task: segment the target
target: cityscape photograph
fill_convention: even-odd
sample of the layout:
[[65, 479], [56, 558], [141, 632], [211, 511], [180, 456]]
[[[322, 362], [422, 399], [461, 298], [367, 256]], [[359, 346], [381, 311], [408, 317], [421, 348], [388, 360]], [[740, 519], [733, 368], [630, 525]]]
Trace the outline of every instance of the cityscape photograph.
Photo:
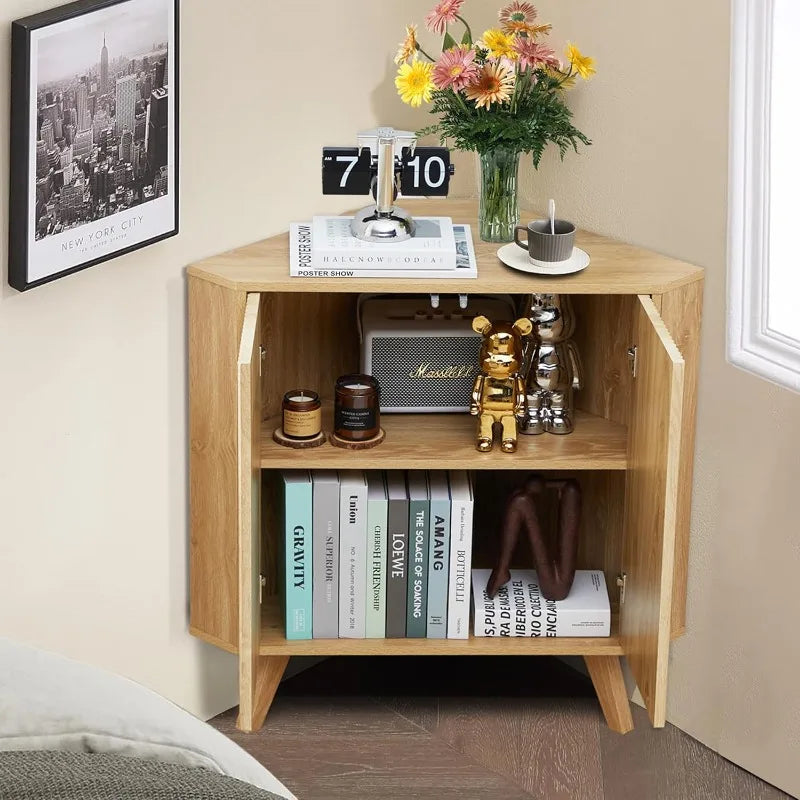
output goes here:
[[37, 57], [37, 84], [34, 229], [36, 241], [52, 236], [165, 196], [169, 191], [169, 127], [170, 123], [169, 66], [170, 27], [169, 4], [159, 0], [146, 0], [133, 15], [123, 4], [115, 15], [41, 39]]

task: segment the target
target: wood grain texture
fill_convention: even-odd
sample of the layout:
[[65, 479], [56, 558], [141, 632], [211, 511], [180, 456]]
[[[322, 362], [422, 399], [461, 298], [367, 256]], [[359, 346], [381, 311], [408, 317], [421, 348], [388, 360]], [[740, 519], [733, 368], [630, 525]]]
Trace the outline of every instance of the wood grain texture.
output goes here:
[[[474, 469], [624, 470], [627, 465], [627, 432], [625, 426], [580, 411], [576, 416], [574, 432], [567, 436], [520, 436], [517, 453], [503, 454], [497, 444], [492, 453], [480, 453], [475, 450], [476, 419], [467, 414], [383, 414], [380, 421], [387, 438], [381, 445], [366, 451], [351, 452], [327, 444], [309, 451], [293, 451], [276, 444], [271, 437], [279, 418], [268, 419], [263, 425], [261, 443], [261, 464], [262, 468], [397, 469]], [[331, 430], [331, 403], [325, 403], [323, 411], [323, 429]]]
[[259, 657], [256, 664], [256, 680], [254, 694], [254, 701], [251, 715], [246, 718], [240, 713], [237, 725], [240, 729], [246, 732], [256, 731], [262, 726], [271, 706], [289, 660], [288, 656]]
[[262, 606], [262, 619], [260, 651], [262, 655], [357, 655], [380, 656], [403, 655], [577, 655], [593, 654], [602, 655], [621, 655], [623, 651], [617, 632], [616, 619], [612, 619], [612, 635], [608, 637], [579, 637], [525, 638], [471, 637], [465, 640], [447, 639], [333, 639], [287, 640], [278, 597], [265, 597]]
[[620, 734], [629, 733], [633, 728], [630, 704], [621, 667], [620, 659], [615, 657], [585, 656], [584, 660], [594, 687], [607, 724], [610, 730]]
[[[257, 734], [244, 734], [235, 728], [235, 711], [220, 715], [210, 723], [247, 750], [304, 800], [320, 798], [379, 798], [424, 800], [502, 798], [596, 800], [787, 800], [788, 796], [732, 764], [676, 728], [652, 729], [644, 709], [632, 706], [636, 729], [622, 737], [605, 726], [589, 680], [557, 659], [460, 659], [456, 670], [450, 659], [402, 659], [392, 660], [330, 658], [282, 683], [265, 726]], [[386, 697], [387, 692], [399, 692], [402, 696]]]
[[[592, 257], [592, 264], [581, 273], [562, 277], [540, 277], [518, 272], [503, 265], [496, 256], [498, 244], [481, 242], [478, 236], [477, 207], [475, 201], [439, 200], [412, 201], [404, 199], [403, 206], [418, 215], [444, 215], [471, 225], [478, 264], [478, 279], [461, 281], [458, 291], [476, 293], [511, 293], [544, 292], [583, 294], [659, 294], [700, 279], [703, 270], [686, 263], [592, 233], [578, 232], [577, 244]], [[189, 274], [241, 291], [292, 292], [307, 293], [330, 292], [396, 292], [400, 291], [445, 293], [454, 291], [453, 279], [307, 279], [289, 278], [288, 232], [199, 262], [189, 268]], [[521, 211], [521, 218], [530, 219], [539, 216], [529, 211]]]
[[452, 747], [487, 768], [508, 776], [533, 796], [551, 800], [602, 799], [602, 791], [598, 739], [599, 718], [591, 703], [575, 699], [531, 698], [522, 702], [512, 698], [440, 698], [439, 719], [434, 733]]
[[237, 389], [237, 361], [246, 295], [190, 276], [188, 290], [190, 490], [190, 627], [209, 641], [231, 648], [238, 648], [238, 536]]
[[260, 723], [256, 722], [257, 686], [259, 675], [260, 572], [261, 478], [258, 457], [258, 440], [260, 433], [260, 368], [261, 312], [260, 294], [251, 294], [247, 297], [238, 358], [238, 488], [239, 504], [238, 527], [239, 622], [239, 723], [243, 730], [254, 730]]
[[637, 706], [632, 706], [635, 730], [623, 738], [602, 727], [599, 734], [603, 774], [603, 788], [605, 798], [640, 798], [648, 800], [783, 800], [788, 800], [789, 796], [732, 763], [670, 724], [663, 729], [654, 729], [648, 724], [647, 711]]
[[582, 379], [583, 387], [575, 393], [576, 407], [624, 425], [629, 422], [632, 376], [627, 356], [628, 349], [633, 343], [632, 327], [637, 300], [633, 295], [600, 295], [591, 297], [581, 296], [572, 298], [577, 321], [574, 340], [580, 353], [583, 370]]
[[673, 639], [683, 634], [686, 628], [686, 605], [688, 578], [689, 548], [695, 444], [698, 376], [699, 372], [700, 340], [704, 283], [699, 281], [653, 299], [660, 302], [660, 315], [684, 359], [684, 397], [683, 401], [679, 485], [676, 514], [676, 537], [673, 597], [671, 620], [671, 634]]
[[360, 349], [356, 324], [357, 294], [308, 293], [278, 293], [264, 294], [263, 335], [265, 356], [262, 380], [263, 418], [276, 417], [280, 414], [283, 396], [287, 391], [297, 388], [313, 389], [322, 397], [332, 397], [336, 379], [341, 375], [359, 371]]
[[617, 577], [621, 572], [624, 525], [626, 473], [611, 471], [591, 471], [578, 476], [583, 494], [581, 524], [578, 553], [578, 569], [602, 569], [605, 575], [608, 594], [613, 613], [619, 610], [619, 590], [616, 584]]
[[637, 375], [634, 381], [628, 444], [629, 460], [622, 567], [627, 576], [625, 600], [620, 609], [622, 640], [626, 655], [654, 726], [665, 725], [667, 677], [674, 557], [676, 513], [683, 399], [683, 360], [649, 297], [640, 297], [634, 327], [634, 340], [638, 349]]
[[510, 779], [486, 769], [450, 747], [443, 741], [379, 704], [367, 699], [294, 698], [276, 701], [263, 729], [256, 736], [236, 732], [229, 714], [214, 721], [216, 726], [256, 758], [264, 763], [302, 800], [350, 800], [354, 798], [380, 798], [384, 800], [406, 800], [410, 798], [436, 798], [440, 800], [461, 800], [465, 797], [501, 797], [510, 800], [530, 800], [530, 796]]

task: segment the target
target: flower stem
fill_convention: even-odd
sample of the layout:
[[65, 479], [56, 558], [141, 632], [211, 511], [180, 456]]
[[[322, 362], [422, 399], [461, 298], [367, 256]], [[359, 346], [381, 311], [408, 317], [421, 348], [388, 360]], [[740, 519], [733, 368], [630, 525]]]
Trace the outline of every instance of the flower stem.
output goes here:
[[456, 15], [456, 17], [464, 26], [471, 42], [473, 41], [473, 37], [471, 29], [469, 25], [465, 19], [461, 15]]
[[433, 58], [418, 44], [417, 45], [417, 51], [419, 52], [429, 60], [429, 61], [434, 62], [437, 60]]

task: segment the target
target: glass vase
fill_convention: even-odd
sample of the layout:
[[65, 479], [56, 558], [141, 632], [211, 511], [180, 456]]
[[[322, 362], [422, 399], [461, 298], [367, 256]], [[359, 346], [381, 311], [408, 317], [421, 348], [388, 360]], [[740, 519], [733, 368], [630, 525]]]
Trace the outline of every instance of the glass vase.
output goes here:
[[479, 216], [479, 230], [481, 241], [509, 243], [514, 240], [514, 230], [519, 221], [519, 210], [517, 188], [519, 159], [520, 153], [513, 149], [499, 147], [480, 153], [481, 178]]

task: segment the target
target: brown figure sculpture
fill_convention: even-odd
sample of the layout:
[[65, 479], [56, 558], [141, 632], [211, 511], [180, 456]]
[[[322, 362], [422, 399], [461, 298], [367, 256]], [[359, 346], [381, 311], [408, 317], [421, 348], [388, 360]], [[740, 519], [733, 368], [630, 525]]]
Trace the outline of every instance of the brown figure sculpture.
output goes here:
[[[521, 531], [525, 530], [529, 540], [542, 594], [547, 600], [562, 600], [568, 596], [574, 579], [581, 511], [581, 491], [578, 482], [572, 479], [548, 480], [535, 476], [527, 481], [525, 486], [515, 491], [509, 499], [503, 520], [500, 558], [487, 583], [487, 593], [491, 599], [510, 579], [510, 565]], [[536, 506], [537, 500], [543, 496], [545, 490], [556, 490], [559, 494], [558, 528], [555, 552], [549, 546], [547, 537], [542, 529]]]

